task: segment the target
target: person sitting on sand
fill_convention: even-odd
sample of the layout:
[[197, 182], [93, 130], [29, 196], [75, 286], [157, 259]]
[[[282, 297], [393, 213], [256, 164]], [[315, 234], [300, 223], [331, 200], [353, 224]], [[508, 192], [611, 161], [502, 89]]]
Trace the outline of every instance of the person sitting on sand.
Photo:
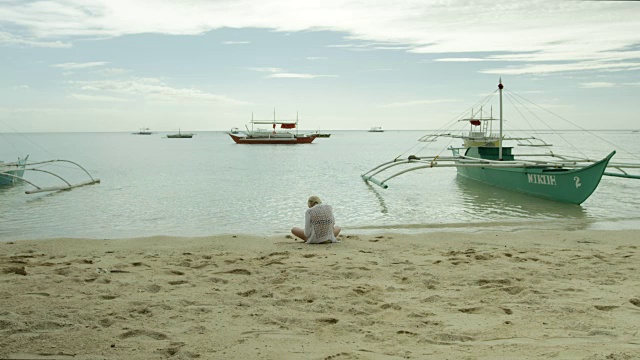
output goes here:
[[335, 225], [335, 221], [331, 205], [323, 204], [318, 196], [311, 196], [308, 200], [308, 208], [305, 212], [305, 226], [304, 230], [298, 227], [292, 227], [291, 233], [309, 244], [313, 244], [333, 242], [339, 242], [336, 238], [342, 229]]

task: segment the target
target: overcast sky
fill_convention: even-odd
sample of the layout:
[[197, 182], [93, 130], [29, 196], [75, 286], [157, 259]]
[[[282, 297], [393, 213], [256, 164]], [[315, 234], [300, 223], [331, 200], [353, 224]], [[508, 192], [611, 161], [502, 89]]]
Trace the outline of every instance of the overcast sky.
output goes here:
[[0, 131], [135, 131], [144, 126], [159, 131], [225, 130], [246, 125], [253, 114], [257, 118], [273, 118], [274, 107], [278, 118], [295, 118], [298, 112], [302, 130], [365, 129], [378, 125], [386, 129], [436, 129], [496, 88], [500, 76], [507, 89], [518, 93], [589, 129], [640, 129], [640, 1], [595, 1], [349, 0], [253, 0], [70, 0], [30, 1], [4, 0], [0, 4]]

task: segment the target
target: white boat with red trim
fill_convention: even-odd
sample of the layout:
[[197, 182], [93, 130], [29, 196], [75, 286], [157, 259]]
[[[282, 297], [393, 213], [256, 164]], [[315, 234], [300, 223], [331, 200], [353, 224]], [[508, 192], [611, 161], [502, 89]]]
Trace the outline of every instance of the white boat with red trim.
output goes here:
[[[233, 131], [228, 133], [235, 143], [240, 144], [305, 144], [312, 143], [318, 135], [316, 134], [303, 134], [298, 132], [298, 128], [299, 120], [297, 114], [295, 120], [276, 120], [275, 110], [273, 120], [255, 120], [252, 113], [251, 130], [247, 126], [247, 131], [243, 133], [234, 133]], [[271, 125], [271, 129], [265, 128], [255, 128], [256, 125]]]

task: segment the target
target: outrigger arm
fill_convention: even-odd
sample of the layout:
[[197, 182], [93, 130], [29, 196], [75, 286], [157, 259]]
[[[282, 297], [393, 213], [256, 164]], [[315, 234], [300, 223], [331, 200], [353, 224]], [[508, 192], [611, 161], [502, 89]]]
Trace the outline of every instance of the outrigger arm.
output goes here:
[[[436, 167], [472, 167], [495, 168], [519, 168], [536, 167], [565, 168], [570, 169], [580, 167], [579, 163], [594, 163], [594, 160], [573, 158], [569, 160], [565, 157], [554, 155], [546, 154], [548, 156], [553, 156], [561, 158], [565, 158], [566, 161], [548, 161], [526, 160], [504, 161], [484, 159], [460, 155], [456, 156], [419, 157], [412, 155], [404, 159], [396, 159], [382, 164], [361, 175], [364, 180], [376, 184], [384, 189], [388, 188], [388, 181], [400, 175], [417, 170]], [[614, 168], [621, 173], [604, 172], [604, 175], [618, 177], [636, 179], [640, 179], [640, 176], [627, 173], [623, 168], [640, 168], [640, 165], [620, 163], [611, 163], [608, 168]], [[394, 173], [380, 181], [375, 176], [396, 166], [415, 163], [423, 164], [416, 166]], [[544, 154], [528, 154], [529, 156], [544, 155]]]
[[89, 172], [77, 163], [69, 160], [58, 159], [54, 160], [50, 160], [27, 164], [30, 166], [58, 162], [64, 162], [72, 164], [81, 169], [91, 180], [76, 184], [72, 184], [59, 175], [46, 170], [30, 168], [26, 168], [27, 171], [36, 171], [49, 174], [63, 181], [66, 185], [46, 187], [41, 187], [28, 180], [23, 177], [10, 174], [3, 174], [3, 176], [9, 176], [25, 182], [35, 187], [37, 189], [24, 191], [27, 194], [32, 194], [46, 192], [68, 190], [82, 186], [100, 183], [100, 179], [93, 178]]

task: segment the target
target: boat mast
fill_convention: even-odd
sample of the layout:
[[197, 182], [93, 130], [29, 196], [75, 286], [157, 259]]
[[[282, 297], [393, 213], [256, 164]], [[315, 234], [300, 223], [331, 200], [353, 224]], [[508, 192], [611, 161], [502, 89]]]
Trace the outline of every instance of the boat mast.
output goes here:
[[499, 140], [499, 161], [503, 160], [502, 136], [503, 138], [502, 132], [503, 134], [503, 115], [502, 96], [503, 84], [501, 83], [501, 79], [500, 77], [498, 88], [499, 88], [500, 110], [500, 119]]
[[[493, 129], [493, 121], [490, 121], [489, 132], [490, 136], [493, 130], [492, 127]], [[491, 105], [490, 110], [490, 119], [493, 119], [493, 109]]]

